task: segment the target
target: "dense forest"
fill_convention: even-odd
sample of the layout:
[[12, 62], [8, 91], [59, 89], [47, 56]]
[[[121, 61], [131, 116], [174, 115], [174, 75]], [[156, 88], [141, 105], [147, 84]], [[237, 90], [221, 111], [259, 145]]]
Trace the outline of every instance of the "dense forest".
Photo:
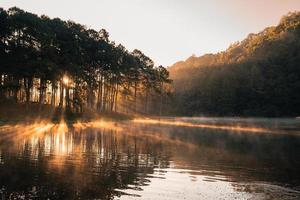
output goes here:
[[[44, 15], [39, 16], [14, 7], [7, 10], [0, 8], [0, 105], [5, 108], [9, 105], [24, 105], [25, 109], [30, 110], [31, 106], [42, 108], [46, 106], [57, 112], [61, 111], [78, 114], [86, 112], [93, 112], [102, 113], [113, 112], [151, 114], [160, 114], [169, 95], [169, 72], [163, 66], [155, 66], [153, 61], [139, 50], [127, 51], [125, 47], [110, 40], [108, 32], [104, 29], [97, 31], [87, 28], [83, 25], [70, 21], [64, 21], [58, 18], [52, 19]], [[5, 111], [0, 111], [4, 115]]]
[[169, 68], [171, 78], [174, 82], [175, 102], [176, 112], [183, 115], [220, 115], [243, 116], [300, 116], [300, 12], [292, 12], [283, 17], [277, 26], [267, 28], [261, 32], [256, 34], [249, 34], [247, 38], [242, 41], [231, 45], [226, 51], [215, 54], [208, 54], [200, 57], [192, 56], [185, 61], [178, 62]]
[[[283, 17], [277, 26], [269, 27], [257, 34], [250, 34], [245, 40], [232, 44], [226, 51], [215, 54], [208, 54], [198, 57], [192, 56], [185, 61], [180, 61], [167, 69], [162, 66], [156, 66], [152, 60], [139, 50], [128, 51], [125, 47], [110, 40], [108, 32], [104, 29], [97, 31], [72, 21], [65, 21], [58, 18], [52, 19], [44, 15], [38, 16], [15, 7], [7, 10], [0, 8], [0, 110], [3, 115], [6, 108], [19, 106], [26, 111], [49, 109], [55, 114], [69, 113], [73, 115], [80, 115], [84, 113], [111, 113], [144, 114], [159, 115], [169, 113], [185, 115], [276, 116], [300, 116], [300, 12], [293, 12]], [[175, 81], [170, 88], [171, 79]]]

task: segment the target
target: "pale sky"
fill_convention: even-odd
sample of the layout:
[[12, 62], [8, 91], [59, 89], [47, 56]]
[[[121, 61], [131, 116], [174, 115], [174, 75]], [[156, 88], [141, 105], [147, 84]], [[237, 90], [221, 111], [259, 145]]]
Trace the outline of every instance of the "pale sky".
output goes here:
[[82, 0], [0, 0], [0, 7], [7, 9], [14, 6], [40, 15], [45, 14], [52, 18], [57, 17], [66, 20], [70, 19], [74, 21], [85, 25], [90, 28], [97, 30], [104, 28], [110, 33], [110, 39], [122, 44], [131, 51], [136, 48], [141, 50], [147, 55], [154, 60], [157, 65], [161, 64], [165, 66], [169, 66], [178, 61], [185, 59], [193, 54], [199, 56], [206, 53], [215, 53], [224, 50], [232, 43], [243, 39], [250, 33], [258, 32], [271, 25], [277, 25], [282, 15], [286, 14], [290, 11], [300, 11], [300, 0]]

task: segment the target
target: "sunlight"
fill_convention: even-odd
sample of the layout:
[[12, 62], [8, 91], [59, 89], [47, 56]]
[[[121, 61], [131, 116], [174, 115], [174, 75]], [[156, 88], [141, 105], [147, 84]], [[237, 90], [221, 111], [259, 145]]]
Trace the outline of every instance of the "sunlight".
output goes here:
[[64, 133], [68, 132], [68, 128], [67, 124], [63, 121], [61, 121], [57, 126], [56, 124], [55, 131], [56, 133], [61, 134], [59, 133]]
[[300, 61], [300, 0], [286, 0], [276, 4], [272, 0], [249, 2], [230, 0], [222, 3], [218, 0], [164, 1], [108, 1], [100, 0], [92, 2], [46, 0], [42, 1], [27, 0], [24, 5], [15, 0], [2, 0], [0, 4], [0, 64], [0, 86], [0, 199], [154, 199], [158, 200], [205, 199], [272, 199], [284, 197], [300, 200], [300, 107], [299, 103]]
[[73, 128], [77, 129], [94, 128], [105, 128], [109, 129], [120, 130], [118, 131], [122, 130], [122, 128], [118, 126], [117, 127], [117, 123], [101, 120], [94, 120], [96, 121], [86, 122], [77, 122], [72, 125], [73, 127]]
[[70, 81], [68, 77], [65, 75], [62, 80], [64, 81], [62, 82], [66, 85], [68, 85]]
[[195, 124], [187, 122], [171, 121], [165, 120], [145, 119], [135, 119], [132, 121], [136, 123], [151, 124], [157, 124], [166, 125], [177, 126], [190, 127], [199, 128], [214, 129], [227, 130], [237, 132], [245, 132], [264, 133], [280, 133], [273, 130], [266, 129], [258, 127], [247, 127], [226, 125], [222, 125], [206, 124]]
[[42, 133], [51, 129], [54, 125], [55, 124], [49, 123], [45, 124], [41, 124], [36, 126], [35, 128], [35, 132], [38, 133]]

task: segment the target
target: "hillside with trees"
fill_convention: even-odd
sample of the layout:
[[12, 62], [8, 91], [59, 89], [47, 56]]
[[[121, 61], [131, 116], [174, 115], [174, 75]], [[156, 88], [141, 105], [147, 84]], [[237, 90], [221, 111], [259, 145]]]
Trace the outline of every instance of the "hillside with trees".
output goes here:
[[185, 61], [181, 61], [168, 68], [173, 84], [176, 113], [183, 115], [219, 115], [242, 116], [300, 116], [300, 12], [292, 12], [283, 17], [277, 26], [269, 27], [256, 34], [249, 34], [247, 38], [242, 41], [232, 44], [226, 51], [215, 54], [208, 54], [200, 57], [192, 56]]
[[128, 51], [125, 47], [109, 39], [109, 33], [105, 30], [95, 31], [72, 21], [65, 21], [58, 18], [52, 19], [44, 15], [38, 16], [15, 7], [7, 10], [0, 8], [0, 99], [1, 115], [8, 115], [6, 109], [11, 105], [24, 107], [29, 113], [33, 112], [33, 107], [42, 110], [46, 107], [52, 109], [54, 114], [65, 112], [79, 115], [86, 112], [92, 112], [103, 113], [112, 112], [148, 114], [158, 114], [162, 112], [163, 105], [168, 97], [170, 80], [168, 71], [163, 66], [155, 66], [152, 60], [139, 50]]

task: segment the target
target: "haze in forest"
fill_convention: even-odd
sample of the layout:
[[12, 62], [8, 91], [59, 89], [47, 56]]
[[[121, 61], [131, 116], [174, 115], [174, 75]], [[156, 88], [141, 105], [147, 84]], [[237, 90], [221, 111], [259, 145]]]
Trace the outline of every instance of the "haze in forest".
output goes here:
[[50, 18], [45, 15], [39, 16], [16, 7], [12, 7], [7, 10], [0, 8], [0, 58], [1, 62], [0, 71], [0, 120], [9, 120], [22, 119], [26, 117], [39, 117], [60, 121], [65, 118], [71, 119], [80, 118], [96, 118], [98, 114], [118, 113], [127, 114], [161, 114], [163, 106], [168, 98], [169, 90], [168, 84], [170, 83], [168, 71], [162, 66], [155, 65], [153, 60], [137, 49], [130, 51], [120, 44], [116, 43], [110, 39], [109, 32], [104, 29], [97, 31], [90, 29], [83, 25], [72, 21], [65, 21], [58, 18]]
[[0, 7], [0, 199], [175, 199], [214, 199], [278, 199], [289, 200], [300, 199], [300, 6], [300, 0], [255, 0], [251, 1], [241, 0], [141, 0], [111, 1], [97, 0], [75, 1], [1, 0]]
[[[12, 7], [7, 9], [0, 8], [1, 27], [0, 32], [0, 58], [1, 62], [0, 71], [0, 111], [12, 114], [12, 118], [21, 117], [38, 113], [43, 117], [58, 120], [64, 117], [70, 118], [93, 117], [105, 114], [114, 114], [158, 116], [166, 115], [227, 116], [293, 117], [300, 115], [300, 105], [299, 86], [300, 74], [299, 70], [300, 56], [300, 11], [286, 12], [277, 22], [257, 33], [249, 33], [243, 40], [229, 44], [227, 49], [214, 54], [206, 54], [202, 56], [191, 56], [184, 61], [177, 62], [169, 68], [156, 64], [155, 59], [136, 47], [132, 50], [123, 44], [117, 43], [108, 30], [102, 28], [97, 30], [79, 22], [32, 13], [17, 7]], [[220, 39], [211, 34], [210, 39]], [[158, 46], [164, 45], [158, 41], [154, 44]]]
[[58, 17], [64, 20], [72, 20], [85, 25], [98, 31], [102, 28], [108, 30], [112, 39], [124, 45], [131, 51], [137, 48], [153, 59], [154, 62], [158, 65], [168, 66], [193, 54], [199, 56], [206, 53], [215, 53], [226, 49], [230, 44], [243, 39], [250, 33], [255, 33], [264, 29], [265, 27], [277, 24], [282, 15], [286, 14], [290, 11], [300, 10], [300, 0], [266, 0], [262, 1], [258, 0], [249, 1], [235, 0], [188, 0], [184, 1], [178, 0], [131, 0], [127, 1], [115, 0], [106, 1], [104, 0], [93, 0], [79, 1], [63, 0], [65, 1], [51, 0], [42, 1], [34, 0], [2, 0], [0, 6], [6, 9], [16, 6], [27, 11], [41, 15], [44, 14], [53, 18]]
[[174, 96], [176, 100], [174, 104], [177, 109], [177, 114], [190, 115], [254, 116], [270, 116], [274, 117], [295, 116], [299, 116], [300, 112], [300, 108], [299, 104], [300, 98], [299, 94], [300, 86], [300, 73], [299, 69], [300, 57], [300, 12], [290, 12], [284, 15], [276, 26], [267, 27], [262, 31], [258, 33], [251, 33], [243, 40], [230, 45], [225, 51], [214, 54], [206, 54], [202, 56], [191, 56], [184, 61], [179, 61], [169, 68], [170, 76], [173, 81]]

